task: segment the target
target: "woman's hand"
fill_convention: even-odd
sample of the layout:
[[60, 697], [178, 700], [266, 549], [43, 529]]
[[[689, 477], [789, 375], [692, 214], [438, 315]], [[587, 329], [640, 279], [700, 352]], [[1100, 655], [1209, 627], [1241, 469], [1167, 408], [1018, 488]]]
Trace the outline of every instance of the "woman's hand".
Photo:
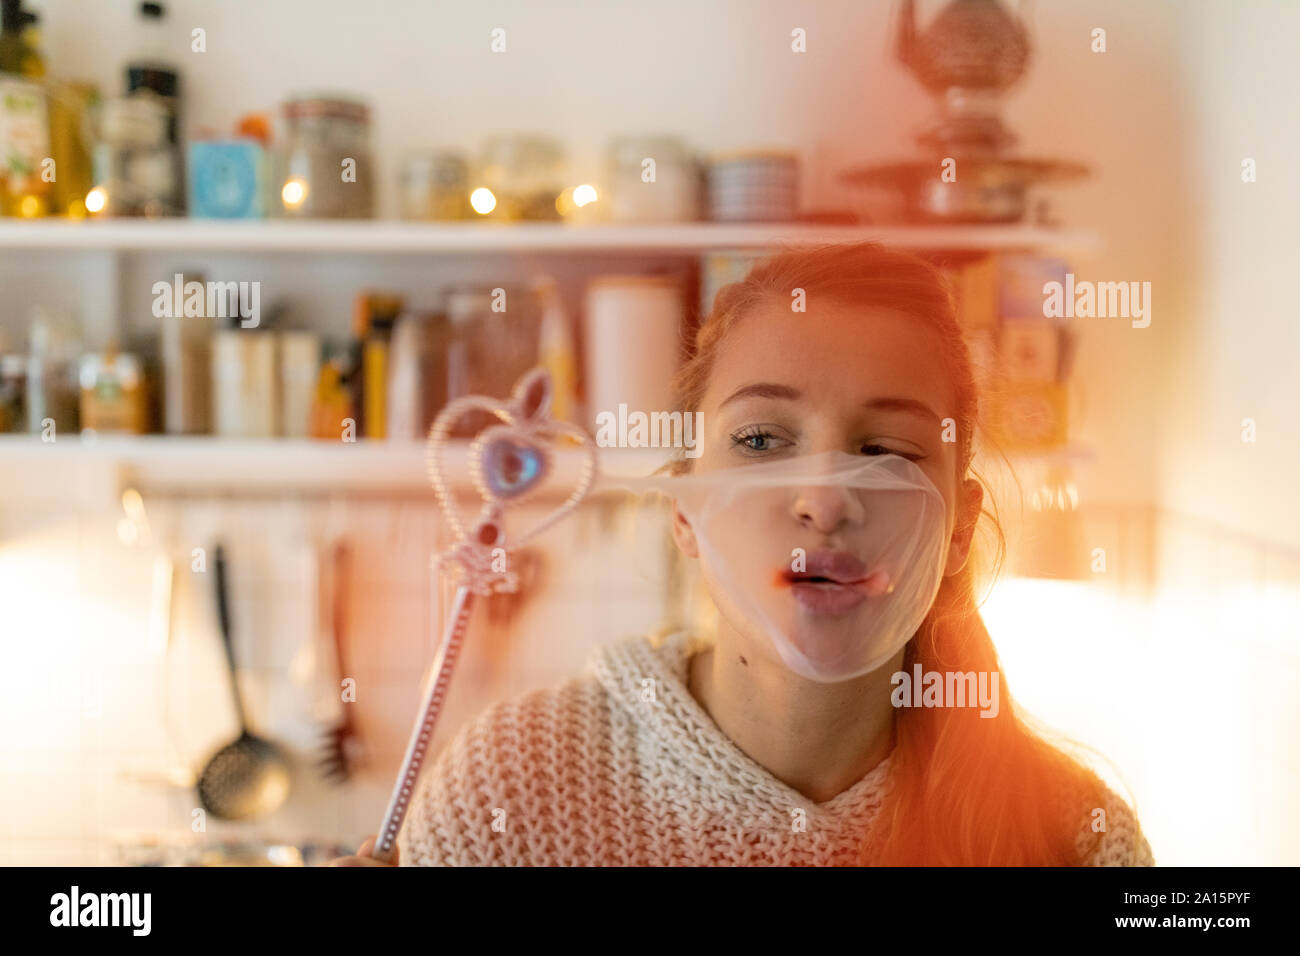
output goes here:
[[354, 856], [348, 856], [337, 858], [328, 862], [327, 866], [400, 866], [400, 851], [395, 846], [392, 861], [387, 863], [374, 859], [373, 855], [376, 837], [372, 836], [365, 841]]

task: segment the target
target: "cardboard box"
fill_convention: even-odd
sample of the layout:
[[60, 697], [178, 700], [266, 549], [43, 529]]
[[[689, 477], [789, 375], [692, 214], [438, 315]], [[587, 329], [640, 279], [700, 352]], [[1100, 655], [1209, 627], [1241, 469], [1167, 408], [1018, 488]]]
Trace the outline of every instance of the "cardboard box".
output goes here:
[[1003, 318], [999, 333], [1000, 364], [1006, 381], [1015, 383], [1030, 382], [1050, 383], [1058, 381], [1060, 358], [1060, 326], [1053, 319], [1039, 318]]
[[992, 403], [991, 432], [1006, 451], [1043, 451], [1063, 447], [1068, 441], [1068, 392], [1064, 385], [1053, 383], [1006, 383], [994, 394]]
[[995, 328], [998, 318], [997, 302], [998, 293], [999, 256], [990, 255], [963, 265], [958, 272], [956, 285], [958, 319], [963, 328], [970, 330]]

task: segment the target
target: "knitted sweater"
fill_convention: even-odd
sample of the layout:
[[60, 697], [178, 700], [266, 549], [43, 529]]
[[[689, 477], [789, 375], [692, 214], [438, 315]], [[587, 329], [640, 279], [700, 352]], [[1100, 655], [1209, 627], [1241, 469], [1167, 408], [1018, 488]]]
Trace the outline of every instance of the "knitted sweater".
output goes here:
[[[816, 804], [769, 773], [725, 735], [687, 689], [688, 659], [701, 646], [688, 632], [677, 632], [655, 643], [641, 636], [597, 647], [584, 676], [501, 703], [460, 729], [423, 776], [399, 839], [401, 865], [834, 865], [855, 863], [855, 845], [888, 790], [889, 756], [853, 785], [823, 804]], [[1150, 849], [1127, 805], [1107, 790], [1106, 831], [1089, 865], [1153, 865]]]

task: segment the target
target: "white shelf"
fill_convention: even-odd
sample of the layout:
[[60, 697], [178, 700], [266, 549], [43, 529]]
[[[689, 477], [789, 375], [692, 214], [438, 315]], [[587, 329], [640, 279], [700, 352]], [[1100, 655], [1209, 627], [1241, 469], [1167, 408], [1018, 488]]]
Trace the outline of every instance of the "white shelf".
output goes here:
[[[61, 437], [50, 444], [28, 435], [0, 435], [0, 486], [5, 495], [60, 495], [63, 486], [90, 479], [90, 486], [114, 498], [124, 487], [134, 487], [145, 493], [195, 496], [395, 494], [434, 497], [427, 475], [423, 442], [358, 441], [354, 443], [301, 439], [228, 439], [213, 437], [135, 436]], [[600, 475], [639, 477], [649, 475], [669, 459], [670, 449], [597, 449]], [[1043, 453], [1019, 452], [1010, 455], [1013, 465], [1086, 463], [1095, 460], [1095, 451], [1084, 446], [1072, 446], [1058, 451]], [[557, 451], [555, 477], [540, 496], [567, 495], [579, 473], [582, 458], [577, 451]], [[472, 492], [467, 466], [468, 441], [456, 441], [446, 451], [446, 469], [453, 489]]]
[[[347, 494], [356, 492], [426, 494], [432, 503], [434, 495], [427, 475], [423, 442], [360, 441], [353, 443], [303, 439], [227, 439], [212, 437], [135, 436], [63, 437], [48, 443], [30, 435], [0, 435], [0, 472], [20, 484], [57, 482], [93, 473], [109, 484], [163, 494]], [[598, 449], [599, 472], [611, 475], [646, 475], [668, 460], [668, 449]], [[447, 451], [446, 470], [454, 489], [471, 490], [467, 466], [468, 442], [454, 442]], [[577, 451], [558, 451], [553, 487], [567, 495], [582, 463]]]
[[578, 225], [542, 223], [351, 221], [217, 221], [180, 219], [0, 220], [0, 249], [76, 251], [198, 251], [384, 254], [554, 252], [616, 253], [649, 252], [692, 254], [715, 249], [766, 248], [778, 243], [812, 244], [873, 239], [911, 250], [1089, 250], [1100, 244], [1092, 233], [1024, 225], [919, 227], [693, 223], [654, 225]]

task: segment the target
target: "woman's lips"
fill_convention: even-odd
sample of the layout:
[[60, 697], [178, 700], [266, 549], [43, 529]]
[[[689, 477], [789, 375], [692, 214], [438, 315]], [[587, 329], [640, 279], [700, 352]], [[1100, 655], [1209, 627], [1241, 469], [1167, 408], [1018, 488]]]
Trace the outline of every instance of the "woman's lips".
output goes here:
[[836, 616], [845, 614], [867, 599], [867, 593], [859, 584], [844, 584], [831, 582], [793, 581], [790, 585], [795, 600], [805, 610], [811, 614], [819, 616]]
[[805, 571], [783, 570], [777, 573], [777, 584], [790, 587], [796, 601], [808, 613], [819, 616], [835, 616], [847, 613], [869, 597], [884, 593], [891, 589], [888, 573], [881, 569], [869, 571], [866, 565], [850, 553], [843, 551], [820, 550], [806, 555]]

